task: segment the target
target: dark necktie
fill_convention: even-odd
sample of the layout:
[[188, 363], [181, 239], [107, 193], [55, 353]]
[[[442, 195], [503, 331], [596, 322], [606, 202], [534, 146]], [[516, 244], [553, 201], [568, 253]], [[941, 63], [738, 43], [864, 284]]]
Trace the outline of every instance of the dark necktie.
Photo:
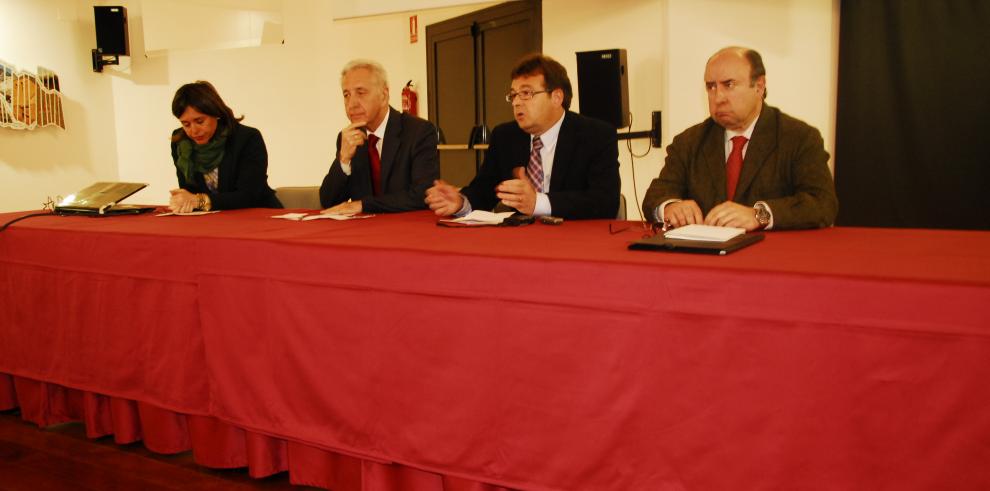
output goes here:
[[534, 188], [538, 193], [543, 192], [544, 175], [540, 150], [543, 148], [543, 144], [539, 137], [535, 137], [532, 142], [532, 148], [527, 170], [527, 174], [532, 183]]
[[370, 165], [373, 189], [373, 193], [376, 197], [381, 194], [381, 160], [377, 145], [379, 138], [374, 133], [368, 135], [368, 149], [370, 160]]
[[734, 197], [743, 162], [743, 157], [742, 152], [748, 138], [742, 136], [736, 136], [731, 139], [733, 146], [727, 161], [726, 168], [726, 182], [727, 200], [732, 201]]

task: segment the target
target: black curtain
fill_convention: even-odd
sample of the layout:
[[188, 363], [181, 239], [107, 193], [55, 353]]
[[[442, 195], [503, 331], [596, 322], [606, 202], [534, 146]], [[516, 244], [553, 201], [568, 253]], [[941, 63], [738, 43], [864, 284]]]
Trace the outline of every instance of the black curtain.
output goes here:
[[990, 122], [990, 0], [843, 0], [841, 4], [835, 170], [840, 209], [837, 224], [850, 226], [910, 227], [990, 230]]

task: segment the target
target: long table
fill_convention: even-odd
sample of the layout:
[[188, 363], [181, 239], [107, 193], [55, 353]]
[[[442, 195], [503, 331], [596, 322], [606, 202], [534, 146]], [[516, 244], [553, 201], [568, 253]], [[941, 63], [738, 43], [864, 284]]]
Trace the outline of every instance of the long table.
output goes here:
[[723, 257], [626, 250], [644, 232], [639, 223], [598, 220], [511, 228], [444, 229], [428, 211], [379, 216], [361, 220], [296, 222], [269, 218], [273, 210], [251, 209], [194, 217], [39, 217], [18, 222], [0, 235], [0, 408], [20, 405], [26, 418], [44, 424], [82, 418], [93, 436], [109, 434], [165, 452], [191, 449], [204, 466], [248, 466], [255, 476], [289, 469], [292, 482], [342, 489], [756, 489], [988, 489], [990, 479], [990, 232], [847, 228], [767, 233], [764, 242]]

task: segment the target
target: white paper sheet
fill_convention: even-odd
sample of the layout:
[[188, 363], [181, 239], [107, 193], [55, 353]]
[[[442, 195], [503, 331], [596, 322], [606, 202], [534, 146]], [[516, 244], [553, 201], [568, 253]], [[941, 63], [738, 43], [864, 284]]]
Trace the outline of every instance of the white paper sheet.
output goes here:
[[700, 241], [723, 242], [745, 233], [745, 229], [733, 227], [722, 227], [696, 224], [692, 224], [673, 229], [664, 233], [664, 237], [671, 239], [696, 240]]
[[470, 225], [498, 225], [506, 218], [513, 215], [515, 212], [506, 212], [496, 213], [480, 210], [475, 210], [463, 217], [452, 219], [446, 219], [440, 220], [455, 223], [460, 223]]

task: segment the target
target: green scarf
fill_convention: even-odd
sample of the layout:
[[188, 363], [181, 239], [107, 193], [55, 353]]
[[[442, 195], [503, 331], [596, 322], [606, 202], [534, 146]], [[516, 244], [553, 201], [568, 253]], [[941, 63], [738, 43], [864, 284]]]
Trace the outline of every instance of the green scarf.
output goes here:
[[201, 145], [197, 144], [187, 137], [183, 137], [178, 143], [177, 150], [178, 155], [175, 164], [184, 176], [187, 183], [193, 183], [193, 177], [196, 173], [205, 174], [209, 173], [219, 165], [223, 158], [229, 130], [225, 129], [206, 143]]

